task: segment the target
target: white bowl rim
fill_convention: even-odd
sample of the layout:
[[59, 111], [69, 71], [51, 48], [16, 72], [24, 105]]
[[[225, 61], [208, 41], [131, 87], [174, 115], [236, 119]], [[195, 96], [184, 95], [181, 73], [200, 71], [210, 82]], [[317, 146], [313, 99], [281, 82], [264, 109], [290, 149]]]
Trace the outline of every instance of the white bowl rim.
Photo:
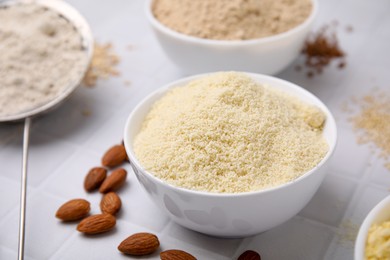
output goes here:
[[146, 16], [151, 25], [158, 30], [163, 32], [168, 35], [175, 38], [193, 43], [208, 45], [236, 46], [242, 46], [262, 44], [280, 40], [289, 36], [302, 30], [311, 24], [317, 15], [319, 6], [318, 0], [311, 0], [312, 6], [312, 10], [310, 14], [304, 22], [284, 32], [264, 37], [252, 39], [242, 40], [218, 40], [202, 38], [197, 37], [184, 34], [176, 31], [164, 25], [156, 19], [151, 10], [151, 6], [154, 0], [145, 0], [145, 10]]
[[138, 103], [126, 120], [124, 132], [124, 144], [129, 157], [129, 161], [138, 169], [140, 169], [157, 182], [170, 189], [178, 190], [187, 193], [197, 194], [199, 196], [228, 197], [253, 196], [262, 193], [274, 192], [276, 190], [283, 189], [306, 178], [323, 165], [332, 155], [337, 143], [337, 128], [334, 117], [325, 104], [321, 100], [305, 89], [291, 82], [271, 76], [256, 73], [238, 72], [243, 73], [255, 79], [260, 79], [260, 78], [273, 80], [283, 85], [283, 84], [295, 89], [304, 93], [317, 102], [322, 105], [322, 109], [325, 113], [330, 126], [334, 126], [330, 130], [334, 132], [334, 143], [329, 143], [329, 150], [323, 159], [313, 168], [294, 180], [290, 182], [270, 188], [262, 190], [237, 193], [218, 193], [188, 189], [172, 185], [158, 178], [141, 166], [133, 151], [132, 146], [128, 140], [128, 135], [133, 117], [144, 103], [158, 93], [165, 92], [171, 88], [183, 86], [183, 84], [190, 82], [190, 81], [218, 73], [219, 72], [214, 72], [210, 73], [205, 73], [183, 78], [164, 85], [151, 93]]
[[368, 214], [364, 220], [359, 230], [357, 238], [355, 244], [354, 254], [356, 260], [364, 260], [365, 251], [365, 247], [368, 231], [371, 226], [373, 223], [374, 219], [383, 209], [386, 205], [390, 205], [390, 195], [388, 195], [388, 196], [381, 200]]

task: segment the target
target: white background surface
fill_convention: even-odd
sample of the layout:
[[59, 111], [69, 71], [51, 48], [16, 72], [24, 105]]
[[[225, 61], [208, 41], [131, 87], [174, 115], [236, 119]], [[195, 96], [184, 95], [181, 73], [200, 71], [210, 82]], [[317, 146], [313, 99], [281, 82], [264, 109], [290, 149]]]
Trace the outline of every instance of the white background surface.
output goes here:
[[[92, 213], [98, 213], [101, 195], [97, 193], [87, 194], [83, 189], [83, 178], [91, 167], [99, 165], [101, 156], [108, 147], [121, 141], [125, 120], [132, 109], [144, 96], [164, 84], [184, 76], [167, 58], [159, 47], [144, 17], [142, 0], [116, 0], [104, 1], [70, 0], [72, 4], [87, 18], [98, 42], [112, 42], [122, 61], [119, 67], [122, 76], [99, 82], [95, 88], [80, 87], [66, 104], [44, 117], [34, 120], [31, 139], [26, 237], [26, 259], [126, 259], [116, 248], [123, 239], [138, 231], [151, 231], [159, 236], [162, 250], [176, 248], [186, 250], [200, 259], [234, 259], [246, 249], [254, 249], [261, 253], [263, 259], [353, 259], [353, 238], [358, 227], [371, 208], [389, 193], [390, 183], [390, 173], [368, 147], [355, 144], [355, 135], [341, 108], [342, 104], [351, 97], [366, 94], [375, 86], [389, 90], [390, 54], [389, 50], [390, 34], [390, 2], [386, 0], [321, 0], [316, 27], [339, 20], [338, 33], [340, 42], [347, 55], [347, 67], [343, 70], [336, 69], [336, 64], [317, 77], [309, 79], [301, 72], [294, 71], [294, 64], [277, 76], [303, 86], [324, 101], [334, 113], [338, 124], [339, 142], [331, 167], [320, 189], [305, 209], [287, 223], [259, 235], [242, 239], [218, 239], [190, 231], [173, 223], [158, 210], [142, 190], [128, 165], [129, 175], [127, 184], [119, 193], [124, 204], [115, 230], [106, 234], [87, 238], [75, 230], [76, 224], [63, 224], [54, 217], [55, 212], [62, 203], [76, 197], [86, 198], [92, 205]], [[17, 254], [20, 174], [22, 146], [22, 125], [0, 125], [0, 259], [15, 259]], [[355, 29], [350, 34], [344, 29], [350, 24]], [[157, 253], [146, 259], [159, 259]], [[124, 84], [125, 80], [131, 81], [131, 87]], [[83, 114], [90, 111], [89, 117]]]

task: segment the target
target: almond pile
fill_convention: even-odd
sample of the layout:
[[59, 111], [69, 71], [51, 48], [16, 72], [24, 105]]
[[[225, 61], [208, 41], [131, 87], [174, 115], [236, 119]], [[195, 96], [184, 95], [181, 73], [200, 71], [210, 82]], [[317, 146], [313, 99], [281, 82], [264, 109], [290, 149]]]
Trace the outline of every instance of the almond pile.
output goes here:
[[[136, 233], [123, 240], [118, 247], [119, 251], [125, 254], [133, 256], [142, 256], [149, 255], [157, 251], [160, 246], [160, 242], [157, 236], [153, 234], [149, 233], [142, 232], [140, 233]], [[197, 260], [194, 256], [189, 253], [182, 250], [176, 249], [171, 249], [160, 252], [160, 260]], [[255, 251], [251, 250], [247, 250], [240, 255], [236, 260], [261, 260], [260, 254]]]
[[[81, 220], [77, 227], [78, 231], [88, 235], [93, 235], [106, 232], [112, 230], [116, 224], [116, 215], [121, 208], [122, 204], [121, 199], [115, 191], [119, 190], [126, 181], [127, 171], [122, 168], [112, 169], [121, 165], [126, 161], [129, 161], [123, 144], [112, 146], [103, 156], [101, 161], [102, 166], [91, 168], [84, 180], [84, 189], [88, 192], [98, 191], [103, 194], [100, 204], [100, 209], [102, 213], [88, 216], [91, 208], [90, 204], [87, 200], [79, 198], [70, 200], [59, 207], [55, 216], [63, 221], [74, 221]], [[134, 256], [143, 256], [155, 253], [160, 247], [160, 242], [157, 235], [145, 232], [133, 234], [122, 241], [118, 247], [119, 251], [127, 255]], [[160, 252], [160, 256], [161, 260], [197, 260], [194, 256], [182, 250], [176, 249], [171, 249]], [[239, 256], [238, 260], [261, 260], [260, 255], [254, 251], [248, 250]], [[112, 170], [111, 174], [107, 176], [108, 170]]]
[[100, 193], [104, 194], [100, 203], [100, 207], [102, 214], [99, 214], [88, 216], [91, 208], [89, 202], [84, 199], [72, 199], [61, 206], [56, 213], [56, 217], [64, 221], [72, 221], [81, 220], [77, 227], [77, 231], [90, 235], [97, 234], [106, 232], [114, 228], [116, 224], [116, 220], [115, 216], [121, 208], [122, 202], [116, 191], [120, 189], [126, 181], [127, 171], [122, 168], [118, 168], [112, 171], [110, 175], [107, 176], [108, 169], [110, 170], [115, 167], [119, 166], [127, 160], [127, 155], [123, 144], [119, 145], [115, 145], [108, 150], [102, 157], [102, 166], [92, 168], [85, 177], [84, 182], [84, 189], [88, 192], [99, 190]]

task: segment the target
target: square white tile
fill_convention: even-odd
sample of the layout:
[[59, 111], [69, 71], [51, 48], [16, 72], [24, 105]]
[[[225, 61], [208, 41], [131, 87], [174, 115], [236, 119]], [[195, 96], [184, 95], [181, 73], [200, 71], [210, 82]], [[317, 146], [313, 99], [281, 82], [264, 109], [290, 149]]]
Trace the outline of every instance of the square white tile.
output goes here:
[[247, 250], [255, 250], [261, 255], [262, 259], [322, 259], [332, 239], [332, 231], [325, 227], [313, 223], [298, 217], [296, 217], [291, 220], [275, 228], [258, 235], [252, 238], [248, 238], [250, 242], [245, 249], [240, 248], [240, 252], [236, 252], [235, 257], [239, 256], [242, 251]]
[[[63, 223], [59, 220], [55, 218], [55, 213], [58, 207], [62, 202], [56, 198], [44, 193], [38, 192], [28, 198], [27, 202], [26, 221], [25, 254], [37, 259], [47, 259], [69, 238], [71, 234], [75, 232], [76, 223]], [[2, 234], [0, 237], [0, 244], [1, 244], [17, 252], [18, 239], [19, 209], [12, 210], [11, 216], [1, 223], [0, 230], [2, 230]]]
[[347, 208], [356, 186], [356, 182], [336, 175], [330, 175], [328, 174], [325, 178], [322, 184], [317, 192], [312, 199], [308, 204], [299, 214], [304, 217], [312, 219], [332, 226], [337, 227], [344, 216], [346, 208]]
[[[28, 185], [36, 187], [47, 177], [51, 175], [59, 165], [60, 165], [75, 151], [75, 147], [62, 141], [43, 134], [36, 131], [32, 131], [30, 138], [28, 165]], [[19, 182], [20, 180], [22, 164], [22, 139], [16, 138], [0, 151], [0, 164], [7, 166], [1, 172], [1, 176], [10, 178]]]

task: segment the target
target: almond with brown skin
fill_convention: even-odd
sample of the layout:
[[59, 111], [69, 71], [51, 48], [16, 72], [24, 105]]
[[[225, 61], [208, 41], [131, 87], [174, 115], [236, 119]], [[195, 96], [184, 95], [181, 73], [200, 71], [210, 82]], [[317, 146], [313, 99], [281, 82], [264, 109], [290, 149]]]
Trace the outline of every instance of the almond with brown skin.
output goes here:
[[84, 182], [84, 187], [86, 191], [90, 192], [100, 187], [100, 186], [106, 177], [107, 173], [107, 171], [105, 168], [101, 167], [95, 167], [91, 169], [86, 176]]
[[252, 250], [248, 250], [246, 251], [239, 256], [237, 260], [261, 260], [260, 254]]
[[160, 244], [157, 236], [153, 234], [149, 233], [137, 233], [130, 236], [123, 241], [121, 243], [118, 247], [119, 251], [125, 254], [136, 256], [148, 255], [153, 253], [154, 252], [158, 249]]
[[114, 145], [108, 150], [107, 150], [102, 159], [102, 165], [110, 168], [115, 167], [121, 164], [126, 160], [127, 156], [125, 149], [123, 145]]
[[56, 213], [56, 217], [64, 221], [72, 221], [80, 219], [86, 216], [87, 216], [90, 211], [90, 204], [87, 200], [83, 199], [74, 199], [65, 203], [58, 209]]
[[167, 250], [160, 253], [160, 256], [161, 260], [196, 260], [196, 258], [190, 254], [184, 251], [180, 250], [173, 249], [171, 250]]
[[121, 168], [119, 168], [111, 173], [104, 181], [101, 185], [99, 189], [100, 192], [103, 193], [108, 193], [106, 192], [114, 191], [118, 189], [124, 184], [126, 180], [127, 172], [125, 169]]
[[109, 214], [96, 214], [98, 215], [93, 215], [86, 218], [81, 221], [77, 227], [77, 231], [87, 234], [96, 234], [106, 232], [112, 229], [116, 224], [116, 218], [113, 216]]
[[106, 194], [105, 194], [102, 199], [100, 205], [100, 206], [102, 213], [106, 213], [109, 214], [114, 215], [120, 210], [121, 206], [121, 200], [119, 196], [114, 192], [110, 192]]

